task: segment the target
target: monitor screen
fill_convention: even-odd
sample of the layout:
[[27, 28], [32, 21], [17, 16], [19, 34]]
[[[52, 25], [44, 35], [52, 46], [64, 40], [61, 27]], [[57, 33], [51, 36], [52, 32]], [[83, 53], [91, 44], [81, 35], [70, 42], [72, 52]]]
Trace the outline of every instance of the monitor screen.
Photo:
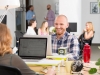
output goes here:
[[27, 37], [22, 37], [24, 38], [20, 38], [19, 41], [18, 54], [19, 56], [24, 57], [28, 57], [26, 56], [33, 57], [45, 57], [46, 56], [47, 42], [47, 38], [33, 38], [29, 37], [31, 38]]
[[77, 32], [77, 23], [75, 22], [69, 22], [69, 26], [66, 30], [66, 31], [71, 32]]
[[41, 38], [47, 38], [47, 54], [45, 55], [52, 55], [52, 46], [51, 39], [51, 35], [24, 35], [24, 37], [28, 37]]

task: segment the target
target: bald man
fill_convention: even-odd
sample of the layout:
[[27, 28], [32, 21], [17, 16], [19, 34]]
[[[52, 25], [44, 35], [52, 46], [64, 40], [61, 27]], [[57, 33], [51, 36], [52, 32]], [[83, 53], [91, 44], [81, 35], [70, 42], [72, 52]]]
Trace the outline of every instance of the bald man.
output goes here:
[[79, 43], [77, 37], [76, 37], [73, 35], [72, 35], [66, 31], [66, 28], [70, 27], [69, 26], [68, 20], [66, 16], [62, 15], [61, 15], [57, 16], [57, 18], [55, 20], [55, 21], [54, 25], [56, 30], [56, 34], [52, 35], [52, 47], [53, 53], [58, 53], [58, 48], [63, 47], [68, 47], [67, 51], [68, 55], [67, 53], [69, 59], [74, 60], [80, 59], [79, 58], [79, 52], [80, 54]]
[[47, 8], [48, 12], [46, 18], [45, 19], [48, 23], [48, 25], [49, 27], [54, 26], [55, 14], [51, 9], [51, 5], [49, 4], [48, 3]]

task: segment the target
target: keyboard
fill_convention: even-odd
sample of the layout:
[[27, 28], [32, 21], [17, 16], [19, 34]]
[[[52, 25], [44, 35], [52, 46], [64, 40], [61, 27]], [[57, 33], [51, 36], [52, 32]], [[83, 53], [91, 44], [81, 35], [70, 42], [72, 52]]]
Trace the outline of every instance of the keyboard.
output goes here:
[[39, 62], [41, 60], [39, 59], [23, 59], [23, 61], [28, 62]]

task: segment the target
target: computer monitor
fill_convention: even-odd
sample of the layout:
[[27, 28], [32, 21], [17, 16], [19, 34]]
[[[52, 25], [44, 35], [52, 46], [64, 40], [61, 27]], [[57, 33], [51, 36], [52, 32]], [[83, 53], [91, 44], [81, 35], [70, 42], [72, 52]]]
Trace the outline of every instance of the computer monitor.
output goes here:
[[77, 32], [77, 22], [69, 22], [69, 27], [65, 30], [70, 33], [71, 32]]
[[41, 58], [39, 59], [46, 58], [47, 42], [47, 38], [43, 38], [31, 37], [21, 37], [19, 40], [18, 53], [19, 56], [23, 58], [25, 58], [32, 59], [30, 58], [34, 59], [38, 59]]
[[46, 54], [47, 56], [52, 55], [52, 46], [51, 39], [51, 35], [25, 35], [22, 37], [29, 37], [42, 38], [47, 38], [47, 50]]

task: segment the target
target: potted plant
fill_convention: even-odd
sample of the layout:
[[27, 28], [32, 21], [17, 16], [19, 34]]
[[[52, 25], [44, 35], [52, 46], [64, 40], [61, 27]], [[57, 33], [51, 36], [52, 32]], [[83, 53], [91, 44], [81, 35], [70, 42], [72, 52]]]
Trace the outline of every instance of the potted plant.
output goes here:
[[[95, 68], [91, 68], [88, 72], [90, 73], [88, 74], [93, 74], [97, 73], [97, 69], [98, 70], [100, 71], [100, 58], [96, 61], [95, 65], [99, 66], [99, 69]], [[100, 74], [100, 73], [99, 72], [99, 74]]]
[[56, 33], [55, 26], [54, 28], [53, 26], [49, 28], [49, 32], [52, 34], [55, 34]]

